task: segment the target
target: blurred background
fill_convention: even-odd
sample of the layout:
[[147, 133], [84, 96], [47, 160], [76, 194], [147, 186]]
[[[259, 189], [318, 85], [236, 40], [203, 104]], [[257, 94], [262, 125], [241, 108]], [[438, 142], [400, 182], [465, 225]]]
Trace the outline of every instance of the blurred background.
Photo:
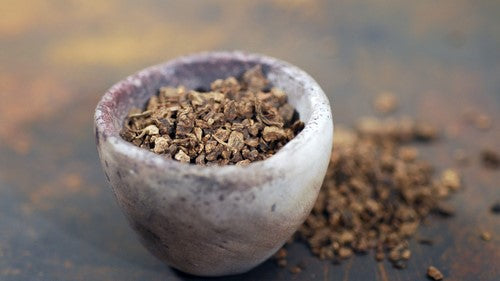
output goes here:
[[[114, 201], [99, 165], [92, 135], [93, 111], [102, 94], [117, 81], [144, 67], [197, 51], [237, 49], [269, 55], [291, 62], [310, 73], [324, 89], [330, 99], [336, 123], [351, 124], [360, 116], [373, 113], [371, 105], [376, 95], [389, 90], [401, 100], [397, 115], [408, 115], [433, 122], [442, 128], [451, 144], [431, 148], [428, 153], [436, 164], [446, 165], [452, 162], [451, 152], [458, 147], [476, 153], [481, 146], [498, 147], [500, 104], [500, 1], [431, 0], [409, 1], [370, 0], [362, 1], [282, 0], [258, 1], [170, 1], [150, 0], [140, 1], [114, 0], [101, 1], [77, 0], [0, 0], [0, 247], [0, 280], [172, 280], [192, 278], [173, 271], [153, 258], [139, 245]], [[457, 216], [459, 220], [445, 230], [473, 248], [475, 242], [467, 242], [459, 233], [461, 228], [479, 220], [483, 215], [482, 206], [499, 197], [498, 172], [486, 172], [472, 166], [466, 172], [472, 186], [454, 199], [457, 204], [469, 202]], [[381, 276], [376, 264], [371, 258], [355, 258], [353, 263], [364, 270], [349, 270], [353, 265], [332, 266], [311, 259], [312, 264], [303, 276], [293, 276], [269, 262], [239, 279], [252, 280], [286, 279], [321, 280], [329, 269], [331, 280], [356, 280], [364, 276]], [[465, 254], [456, 248], [432, 254], [436, 263], [443, 263], [447, 274], [465, 280], [475, 276], [485, 280], [494, 280], [498, 272], [479, 262], [485, 258], [500, 258], [494, 247], [485, 254], [478, 251], [466, 254], [471, 266], [466, 270], [448, 258]], [[461, 117], [464, 111], [470, 108], [488, 114], [493, 122], [493, 129], [483, 134], [463, 124]], [[425, 271], [416, 268], [392, 273], [400, 280], [423, 278]], [[292, 246], [292, 258], [308, 254], [303, 245]], [[483, 218], [479, 224], [499, 226], [498, 219]], [[430, 257], [417, 255], [413, 262], [417, 264]]]

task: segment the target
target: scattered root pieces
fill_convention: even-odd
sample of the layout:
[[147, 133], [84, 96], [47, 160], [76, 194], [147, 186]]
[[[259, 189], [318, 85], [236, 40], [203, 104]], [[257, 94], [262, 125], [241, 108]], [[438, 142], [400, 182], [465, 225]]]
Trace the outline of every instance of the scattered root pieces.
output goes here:
[[304, 264], [302, 262], [298, 264], [289, 268], [289, 271], [293, 274], [298, 274], [302, 272], [305, 268]]
[[498, 169], [500, 166], [500, 155], [495, 151], [491, 149], [483, 149], [481, 152], [481, 161], [484, 167], [491, 169]]
[[374, 101], [373, 106], [376, 111], [380, 113], [384, 113], [384, 114], [393, 112], [397, 109], [398, 105], [398, 101], [397, 98], [393, 93], [389, 92], [384, 92], [380, 94], [379, 94]]
[[461, 185], [461, 181], [459, 173], [455, 170], [451, 169], [444, 170], [441, 176], [441, 180], [442, 184], [452, 190], [458, 190]]
[[283, 268], [287, 266], [287, 260], [288, 252], [285, 248], [281, 248], [274, 256], [274, 258], [279, 267], [281, 267]]
[[461, 187], [461, 178], [459, 172], [448, 168], [436, 177], [433, 172], [433, 167], [426, 161], [420, 159], [417, 148], [412, 145], [411, 141], [434, 140], [437, 129], [429, 125], [418, 125], [419, 123], [407, 118], [399, 120], [382, 120], [371, 118], [364, 118], [358, 125], [356, 130], [350, 130], [337, 126], [334, 138], [334, 149], [327, 174], [315, 205], [311, 213], [299, 230], [299, 237], [307, 242], [313, 254], [321, 259], [336, 262], [346, 259], [357, 253], [374, 252], [376, 260], [380, 261], [387, 257], [396, 268], [404, 268], [411, 255], [407, 240], [415, 233], [422, 220], [431, 212], [437, 213], [443, 216], [453, 216], [454, 208], [441, 201]]
[[290, 272], [294, 274], [297, 274], [301, 272], [303, 270], [298, 266], [294, 266], [290, 268]]
[[419, 237], [417, 238], [416, 239], [416, 240], [419, 244], [432, 246], [434, 244], [434, 240], [430, 238], [424, 237]]
[[[282, 268], [286, 268], [288, 264], [287, 258], [288, 254], [288, 252], [285, 248], [281, 248], [273, 257], [278, 266]], [[305, 269], [305, 265], [303, 261], [291, 267], [290, 266], [289, 270], [291, 273], [296, 274], [300, 273], [301, 271]]]
[[285, 259], [281, 259], [277, 260], [277, 263], [279, 267], [284, 268], [287, 266], [287, 260]]
[[433, 213], [440, 215], [444, 217], [450, 217], [455, 215], [455, 208], [452, 206], [444, 202], [438, 202], [434, 208], [432, 209]]
[[490, 117], [482, 113], [476, 116], [475, 123], [474, 123], [477, 128], [483, 130], [489, 130], [492, 126], [492, 121]]
[[485, 241], [490, 241], [492, 237], [490, 232], [486, 231], [483, 231], [480, 235], [481, 239]]
[[416, 121], [407, 117], [404, 117], [400, 119], [386, 118], [388, 119], [380, 119], [372, 117], [363, 117], [357, 123], [356, 128], [357, 134], [364, 138], [369, 138], [375, 141], [389, 141], [399, 143], [399, 144], [412, 141], [417, 141], [426, 142], [435, 140], [438, 136], [438, 130], [432, 125], [428, 123], [420, 121]]
[[443, 280], [444, 276], [443, 275], [437, 268], [433, 266], [429, 266], [427, 270], [427, 275], [434, 280]]
[[213, 81], [210, 92], [201, 92], [193, 90], [186, 90], [182, 85], [176, 88], [166, 87], [160, 88], [158, 94], [151, 97], [144, 110], [136, 109], [131, 110], [120, 134], [122, 138], [138, 146], [177, 161], [201, 165], [224, 165], [229, 164], [244, 165], [270, 157], [301, 131], [305, 124], [299, 120], [297, 111], [287, 102], [287, 96], [281, 89], [273, 88], [267, 91], [268, 82], [258, 65], [243, 74], [240, 81], [233, 77]]
[[486, 131], [492, 128], [492, 119], [486, 114], [470, 108], [466, 110], [465, 110], [463, 114], [463, 116], [466, 122], [471, 124], [478, 129]]
[[496, 215], [500, 214], [500, 201], [497, 201], [499, 202], [496, 202], [491, 206], [490, 211], [494, 214], [498, 214]]

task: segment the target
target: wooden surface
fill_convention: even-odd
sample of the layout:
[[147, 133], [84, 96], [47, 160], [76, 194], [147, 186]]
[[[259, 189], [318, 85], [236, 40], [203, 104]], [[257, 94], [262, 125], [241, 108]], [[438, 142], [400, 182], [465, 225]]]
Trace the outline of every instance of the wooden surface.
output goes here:
[[[457, 207], [457, 215], [449, 220], [431, 217], [428, 224], [419, 230], [419, 234], [434, 237], [437, 243], [432, 246], [412, 244], [413, 256], [405, 270], [395, 270], [386, 262], [377, 264], [371, 255], [357, 256], [339, 266], [311, 257], [305, 245], [296, 242], [290, 249], [290, 264], [302, 261], [307, 265], [304, 272], [294, 276], [269, 261], [247, 274], [220, 280], [425, 280], [426, 267], [432, 264], [442, 270], [447, 280], [500, 280], [500, 216], [489, 213], [490, 204], [500, 199], [500, 170], [485, 170], [478, 162], [478, 152], [484, 145], [499, 149], [500, 129], [500, 1], [427, 0], [417, 1], [309, 1], [302, 0], [246, 1], [140, 1], [92, 1], [0, 0], [2, 11], [0, 23], [0, 280], [202, 280], [176, 272], [156, 260], [139, 244], [116, 204], [99, 165], [92, 134], [93, 110], [99, 98], [113, 83], [143, 67], [196, 51], [218, 49], [240, 49], [263, 53], [289, 61], [308, 71], [321, 85], [331, 100], [336, 124], [351, 124], [360, 116], [373, 113], [370, 106], [373, 97], [382, 91], [391, 91], [398, 95], [402, 105], [396, 115], [408, 115], [433, 122], [442, 128], [443, 139], [434, 145], [422, 149], [424, 156], [439, 168], [453, 166], [453, 150], [463, 148], [473, 160], [463, 171], [466, 187], [451, 198], [450, 203]], [[464, 123], [460, 115], [468, 107], [489, 113], [495, 123], [490, 131], [482, 132]], [[485, 243], [478, 236], [483, 229], [493, 233], [493, 240]]]

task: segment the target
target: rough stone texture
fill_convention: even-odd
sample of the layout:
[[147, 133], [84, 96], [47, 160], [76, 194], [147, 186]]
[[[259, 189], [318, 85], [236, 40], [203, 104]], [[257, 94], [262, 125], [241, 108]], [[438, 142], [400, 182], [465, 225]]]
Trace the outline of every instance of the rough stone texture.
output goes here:
[[[328, 100], [316, 82], [303, 71], [287, 63], [269, 57], [239, 52], [216, 52], [198, 54], [184, 57], [140, 71], [113, 86], [104, 96], [97, 106], [95, 117], [96, 142], [102, 165], [120, 206], [143, 244], [156, 256], [177, 269], [196, 275], [215, 276], [245, 272], [261, 263], [278, 250], [302, 223], [314, 204], [328, 164], [332, 142], [333, 124]], [[164, 158], [146, 150], [136, 147], [120, 138], [119, 134], [124, 118], [131, 107], [140, 106], [161, 86], [173, 86], [184, 85], [192, 89], [208, 88], [210, 82], [218, 78], [241, 75], [244, 71], [257, 64], [262, 64], [264, 72], [273, 85], [282, 89], [288, 94], [290, 103], [296, 108], [305, 124], [304, 130], [269, 159], [253, 163], [245, 167], [235, 166], [209, 167], [186, 164]]]

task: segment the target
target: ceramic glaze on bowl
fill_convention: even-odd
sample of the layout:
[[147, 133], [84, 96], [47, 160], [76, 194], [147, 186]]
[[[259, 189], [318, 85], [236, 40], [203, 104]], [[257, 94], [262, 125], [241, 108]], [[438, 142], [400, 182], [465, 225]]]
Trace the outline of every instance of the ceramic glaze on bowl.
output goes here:
[[[302, 70], [285, 62], [270, 57], [240, 52], [207, 52], [179, 58], [141, 71], [119, 82], [106, 92], [95, 111], [95, 138], [103, 169], [120, 206], [145, 247], [157, 257], [171, 266], [188, 273], [205, 276], [216, 276], [241, 273], [251, 269], [264, 261], [277, 251], [304, 221], [312, 208], [324, 177], [329, 161], [333, 135], [333, 124], [328, 99], [315, 81]], [[238, 76], [256, 64], [261, 64], [266, 76], [273, 86], [283, 89], [288, 95], [289, 101], [296, 109], [305, 125], [304, 129], [274, 155], [266, 160], [254, 162], [246, 166], [202, 166], [169, 160], [125, 141], [118, 134], [131, 107], [142, 107], [151, 96], [161, 87], [183, 85], [190, 89], [208, 88], [213, 80], [230, 76]]]

